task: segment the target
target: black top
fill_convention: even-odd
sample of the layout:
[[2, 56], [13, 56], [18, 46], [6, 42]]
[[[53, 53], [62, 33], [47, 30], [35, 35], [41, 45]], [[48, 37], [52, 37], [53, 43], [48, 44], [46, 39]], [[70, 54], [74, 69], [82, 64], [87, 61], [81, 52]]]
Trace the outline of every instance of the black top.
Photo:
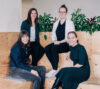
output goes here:
[[83, 65], [84, 66], [89, 66], [88, 57], [87, 53], [84, 47], [85, 46], [83, 46], [79, 44], [77, 44], [77, 45], [73, 47], [71, 46], [69, 47], [71, 52], [70, 57], [73, 61], [74, 63], [74, 65], [78, 63], [79, 64]]
[[28, 65], [28, 61], [27, 61], [30, 53], [29, 52], [28, 48], [25, 49], [21, 47], [22, 46], [18, 43], [17, 43], [12, 47], [10, 55], [10, 67], [14, 67], [24, 69], [28, 71], [31, 71], [31, 69]]
[[60, 20], [58, 26], [56, 30], [57, 41], [60, 41], [65, 39], [65, 26], [66, 22], [65, 21], [62, 25], [60, 22]]

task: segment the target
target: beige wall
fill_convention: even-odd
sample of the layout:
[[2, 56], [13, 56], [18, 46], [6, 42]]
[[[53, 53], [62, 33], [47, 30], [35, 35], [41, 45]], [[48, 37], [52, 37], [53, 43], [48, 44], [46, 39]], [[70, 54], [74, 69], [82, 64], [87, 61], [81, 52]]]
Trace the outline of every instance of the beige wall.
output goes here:
[[28, 10], [33, 7], [33, 0], [22, 0], [22, 20], [25, 20], [27, 17]]
[[21, 22], [21, 0], [0, 0], [0, 32], [15, 32], [19, 31], [19, 27]]
[[97, 16], [100, 15], [100, 9], [99, 11], [100, 5], [100, 0], [34, 0], [34, 5], [33, 3], [34, 7], [36, 7], [41, 15], [42, 14], [45, 12], [50, 13], [53, 15], [51, 16], [57, 17], [58, 15], [58, 11], [59, 7], [63, 4], [67, 4], [65, 5], [67, 6], [69, 10], [69, 14], [73, 12], [75, 10], [73, 9], [81, 8], [83, 12], [84, 13], [89, 17], [93, 16]]

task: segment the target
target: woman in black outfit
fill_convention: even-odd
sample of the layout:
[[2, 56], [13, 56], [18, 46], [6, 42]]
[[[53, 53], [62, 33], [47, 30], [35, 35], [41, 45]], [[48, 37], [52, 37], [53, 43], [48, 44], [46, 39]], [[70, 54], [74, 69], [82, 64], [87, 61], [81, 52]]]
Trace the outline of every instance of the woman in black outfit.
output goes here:
[[64, 5], [62, 5], [59, 9], [59, 16], [60, 18], [54, 23], [51, 37], [52, 37], [52, 43], [47, 46], [46, 45], [45, 51], [48, 58], [53, 68], [51, 71], [46, 74], [46, 77], [55, 77], [55, 75], [57, 72], [58, 66], [59, 58], [58, 54], [61, 53], [68, 52], [69, 51], [69, 47], [67, 43], [67, 36], [68, 32], [76, 30], [74, 29], [74, 25], [72, 21], [67, 19], [67, 14], [68, 10], [66, 6]]
[[78, 85], [82, 82], [88, 80], [88, 79], [90, 75], [90, 66], [88, 60], [88, 56], [86, 51], [84, 47], [84, 45], [83, 47], [80, 43], [79, 45], [77, 35], [75, 32], [69, 32], [68, 35], [68, 42], [70, 46], [69, 49], [70, 47], [70, 52], [67, 53], [67, 60], [71, 59], [73, 62], [73, 67], [62, 68], [57, 74], [56, 76], [56, 80], [52, 88], [53, 89], [58, 89], [60, 85], [61, 87], [62, 85], [62, 89], [77, 89]]
[[46, 71], [44, 67], [43, 66], [39, 66], [29, 67], [28, 60], [30, 53], [30, 46], [29, 37], [27, 32], [23, 30], [19, 35], [19, 39], [18, 40], [14, 45], [11, 50], [10, 57], [10, 69], [9, 67], [10, 72], [10, 76], [18, 79], [25, 79], [25, 80], [33, 82], [34, 84], [32, 88], [33, 89], [44, 89], [45, 73]]
[[38, 13], [36, 9], [35, 8], [31, 8], [28, 13], [27, 19], [22, 22], [21, 26], [21, 30], [26, 30], [28, 33], [30, 37], [31, 46], [32, 60], [32, 65], [35, 66], [37, 65], [37, 63], [42, 56], [43, 56], [44, 52], [44, 48], [40, 45], [39, 32], [39, 28], [38, 17]]

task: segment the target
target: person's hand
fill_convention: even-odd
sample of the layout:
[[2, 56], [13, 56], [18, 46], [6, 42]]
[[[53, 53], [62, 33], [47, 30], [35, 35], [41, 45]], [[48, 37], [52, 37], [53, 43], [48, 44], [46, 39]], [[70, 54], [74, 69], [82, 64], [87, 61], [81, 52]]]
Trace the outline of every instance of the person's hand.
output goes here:
[[84, 65], [77, 64], [73, 67], [82, 67]]
[[58, 41], [54, 41], [54, 45], [59, 45], [61, 43]]
[[39, 76], [38, 72], [34, 70], [31, 70], [31, 73], [37, 76]]
[[70, 52], [71, 54], [70, 50], [68, 53], [67, 51], [66, 58], [67, 60], [70, 59]]
[[32, 55], [29, 55], [29, 64], [33, 63], [32, 62]]

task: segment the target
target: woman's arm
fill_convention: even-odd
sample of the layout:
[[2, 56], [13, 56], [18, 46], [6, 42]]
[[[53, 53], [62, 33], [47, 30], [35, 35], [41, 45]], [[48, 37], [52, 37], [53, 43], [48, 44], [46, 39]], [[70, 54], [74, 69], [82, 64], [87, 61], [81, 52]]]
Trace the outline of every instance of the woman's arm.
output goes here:
[[58, 25], [59, 21], [60, 20], [56, 21], [53, 25], [53, 27], [51, 37], [53, 44], [56, 40], [57, 41], [56, 33], [56, 29]]
[[61, 41], [58, 42], [61, 43], [67, 42], [65, 39]]
[[21, 24], [20, 30], [22, 31], [23, 30], [26, 28], [25, 25], [26, 27], [25, 22], [24, 20]]
[[30, 28], [30, 26], [26, 20], [22, 22], [21, 25], [20, 30], [23, 31], [21, 30], [26, 30], [30, 36], [29, 32]]
[[22, 56], [21, 52], [20, 47], [21, 46], [17, 45], [13, 47], [10, 54], [10, 60], [15, 62], [12, 62], [16, 64], [15, 65], [19, 68], [21, 68], [27, 70], [27, 71], [31, 71], [31, 68], [27, 65], [24, 64], [22, 60], [25, 60], [21, 58], [23, 57], [20, 56]]
[[82, 46], [80, 46], [79, 49], [79, 62], [73, 67], [82, 67], [85, 63], [86, 58], [87, 54], [85, 48]]
[[66, 21], [66, 25], [65, 32], [65, 39], [67, 42], [67, 37], [69, 32], [74, 31], [75, 31], [75, 27], [73, 22], [69, 20], [70, 21]]
[[32, 64], [32, 55], [29, 55], [29, 64]]
[[54, 41], [53, 43], [56, 45], [58, 45], [62, 43], [66, 42], [66, 40], [61, 40], [63, 41]]
[[[72, 59], [70, 57], [70, 52], [71, 54], [70, 50], [68, 53], [67, 51], [66, 58], [68, 60]], [[82, 67], [84, 65], [80, 64], [77, 64], [72, 67]]]

